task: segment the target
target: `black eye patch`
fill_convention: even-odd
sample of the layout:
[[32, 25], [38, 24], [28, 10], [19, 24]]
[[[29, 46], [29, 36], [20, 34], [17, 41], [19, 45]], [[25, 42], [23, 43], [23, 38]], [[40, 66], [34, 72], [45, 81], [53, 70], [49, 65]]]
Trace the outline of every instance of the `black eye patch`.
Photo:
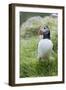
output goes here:
[[46, 29], [45, 26], [44, 29]]

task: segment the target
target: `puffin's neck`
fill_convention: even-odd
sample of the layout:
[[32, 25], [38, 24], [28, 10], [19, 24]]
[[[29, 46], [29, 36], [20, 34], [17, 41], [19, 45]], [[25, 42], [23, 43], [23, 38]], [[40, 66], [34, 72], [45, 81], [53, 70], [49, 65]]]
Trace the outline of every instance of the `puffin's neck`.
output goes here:
[[43, 39], [50, 39], [50, 31], [46, 31], [48, 32], [44, 32], [43, 35]]

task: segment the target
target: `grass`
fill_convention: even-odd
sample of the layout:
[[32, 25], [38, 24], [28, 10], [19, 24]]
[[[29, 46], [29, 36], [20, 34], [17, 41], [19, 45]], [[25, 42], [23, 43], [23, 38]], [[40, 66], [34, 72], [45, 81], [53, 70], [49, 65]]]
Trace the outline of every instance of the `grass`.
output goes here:
[[[52, 17], [48, 16], [43, 17], [39, 16], [41, 17], [37, 16], [35, 18], [35, 14], [33, 18], [33, 16], [29, 18], [28, 17], [24, 23], [22, 20], [22, 23], [20, 27], [20, 37], [21, 35], [20, 40], [21, 38], [20, 43], [20, 75], [21, 79], [23, 77], [34, 77], [49, 76], [54, 76], [58, 75], [58, 63], [57, 59], [58, 61], [58, 56], [57, 52], [58, 48], [57, 45], [58, 47], [58, 34], [57, 36], [58, 32], [57, 34], [58, 28], [58, 23], [57, 25], [58, 20], [57, 22], [58, 18], [57, 17], [55, 18], [51, 16]], [[37, 59], [37, 54], [38, 42], [39, 42], [38, 38], [37, 34], [38, 35], [39, 26], [44, 27], [45, 25], [49, 25], [48, 26], [50, 30], [51, 35], [51, 39], [53, 43], [53, 51], [54, 51], [50, 56], [49, 58], [43, 59], [40, 61]], [[23, 16], [23, 13], [22, 14]]]
[[56, 76], [58, 73], [57, 68], [58, 70], [57, 57], [57, 53], [55, 52], [51, 55], [50, 56], [48, 59], [39, 61], [37, 58], [37, 48], [39, 40], [38, 41], [38, 36], [33, 36], [29, 38], [23, 38], [25, 39], [21, 38], [20, 43], [20, 75], [21, 79], [23, 77], [34, 77], [49, 76]]

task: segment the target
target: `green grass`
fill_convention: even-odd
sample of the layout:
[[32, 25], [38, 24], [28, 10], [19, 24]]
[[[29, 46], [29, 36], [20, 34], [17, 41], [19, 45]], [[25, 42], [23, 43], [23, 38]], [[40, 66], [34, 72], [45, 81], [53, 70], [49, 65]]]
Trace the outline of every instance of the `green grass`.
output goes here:
[[48, 59], [43, 60], [39, 61], [37, 58], [37, 51], [38, 45], [39, 39], [38, 41], [38, 36], [32, 36], [32, 37], [25, 39], [27, 38], [21, 38], [20, 43], [20, 75], [21, 79], [23, 77], [34, 77], [49, 76], [53, 76], [57, 75], [58, 71], [57, 72], [58, 67], [57, 60], [57, 53], [55, 52], [51, 55], [50, 56]]
[[[44, 16], [46, 17], [42, 16], [42, 17], [40, 16], [33, 17], [34, 15], [31, 17], [29, 17], [27, 19], [27, 15], [26, 13], [26, 18], [23, 19], [25, 19], [24, 23], [22, 19], [20, 19], [22, 23], [20, 27], [20, 75], [21, 79], [23, 77], [34, 77], [49, 76], [54, 76], [58, 75], [58, 56], [57, 52], [58, 48], [58, 32], [57, 34], [58, 30], [58, 25], [57, 21], [58, 23], [58, 19], [56, 16], [56, 18], [48, 16]], [[45, 25], [49, 25], [48, 26], [50, 30], [51, 35], [50, 36], [53, 43], [53, 51], [54, 51], [51, 56], [45, 59], [42, 59], [40, 62], [37, 58], [37, 54], [38, 44], [39, 40], [38, 39], [38, 34], [39, 26], [44, 27]], [[23, 17], [23, 12], [22, 15]], [[28, 17], [29, 15], [30, 15], [29, 13]]]

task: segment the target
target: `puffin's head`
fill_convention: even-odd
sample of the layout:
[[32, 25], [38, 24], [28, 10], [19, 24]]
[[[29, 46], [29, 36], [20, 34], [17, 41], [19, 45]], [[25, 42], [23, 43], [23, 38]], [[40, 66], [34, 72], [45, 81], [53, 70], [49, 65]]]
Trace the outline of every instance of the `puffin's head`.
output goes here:
[[50, 39], [50, 31], [48, 27], [49, 26], [43, 26], [45, 27], [40, 29], [39, 34], [43, 36], [43, 39]]

